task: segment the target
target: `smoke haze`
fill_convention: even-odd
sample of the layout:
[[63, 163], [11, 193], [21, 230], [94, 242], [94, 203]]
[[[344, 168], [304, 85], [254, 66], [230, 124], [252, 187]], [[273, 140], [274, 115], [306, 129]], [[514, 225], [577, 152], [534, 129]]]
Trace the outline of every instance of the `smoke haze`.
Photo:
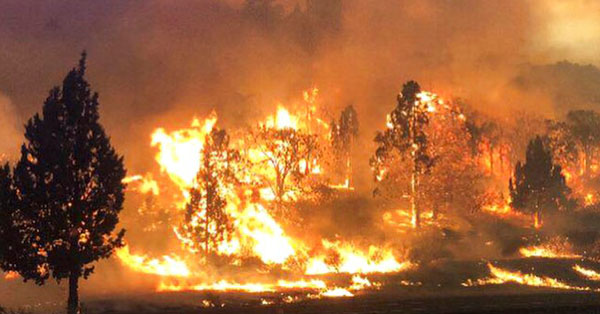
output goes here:
[[[0, 137], [0, 153], [15, 158], [23, 138], [21, 125], [35, 112], [40, 111], [49, 90], [60, 83], [67, 71], [76, 64], [81, 51], [88, 51], [88, 79], [93, 89], [100, 94], [101, 120], [117, 149], [123, 155], [130, 173], [143, 173], [154, 167], [153, 150], [149, 147], [151, 131], [157, 127], [180, 127], [189, 125], [193, 116], [203, 117], [215, 109], [223, 127], [244, 126], [273, 111], [278, 101], [297, 100], [303, 90], [315, 86], [321, 90], [324, 104], [335, 117], [343, 106], [354, 104], [361, 124], [361, 140], [367, 148], [361, 150], [358, 187], [368, 191], [371, 180], [367, 161], [373, 150], [372, 139], [375, 131], [384, 127], [385, 116], [395, 105], [395, 98], [405, 81], [415, 79], [425, 88], [448, 98], [459, 97], [479, 110], [496, 115], [506, 115], [516, 110], [534, 111], [550, 117], [574, 106], [600, 106], [593, 93], [600, 84], [600, 74], [594, 66], [564, 65], [560, 69], [537, 67], [563, 60], [598, 65], [600, 53], [600, 5], [592, 0], [568, 1], [505, 0], [501, 1], [460, 0], [385, 1], [375, 0], [252, 1], [230, 0], [179, 1], [147, 0], [118, 1], [66, 0], [43, 2], [28, 0], [0, 0]], [[556, 94], [563, 84], [540, 74], [550, 72], [576, 83], [587, 77], [593, 77], [599, 85], [585, 86], [591, 95], [565, 107], [563, 101], [571, 94]]]

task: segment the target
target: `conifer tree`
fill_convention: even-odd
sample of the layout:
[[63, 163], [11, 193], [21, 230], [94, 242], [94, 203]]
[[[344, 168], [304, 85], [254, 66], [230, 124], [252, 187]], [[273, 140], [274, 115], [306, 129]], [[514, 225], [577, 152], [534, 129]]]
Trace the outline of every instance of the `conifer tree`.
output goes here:
[[532, 214], [534, 218], [534, 224], [536, 228], [542, 225], [542, 213], [556, 211], [567, 207], [570, 190], [566, 183], [564, 176], [561, 173], [561, 167], [553, 162], [552, 154], [546, 147], [541, 137], [539, 136], [529, 142], [527, 149], [525, 163], [523, 164], [519, 161], [516, 165], [513, 177], [509, 181], [509, 188], [512, 201], [512, 207], [525, 213]]
[[416, 81], [409, 81], [403, 85], [402, 93], [397, 98], [397, 106], [388, 117], [387, 127], [385, 131], [376, 133], [375, 142], [379, 145], [374, 155], [371, 159], [371, 164], [377, 177], [393, 160], [390, 156], [394, 153], [401, 154], [402, 158], [411, 162], [410, 171], [411, 176], [410, 183], [410, 196], [413, 227], [420, 228], [420, 212], [418, 204], [418, 198], [419, 176], [427, 171], [433, 164], [433, 160], [428, 149], [428, 137], [425, 130], [429, 122], [427, 102], [421, 102], [419, 98], [420, 86]]
[[5, 166], [0, 173], [2, 220], [0, 234], [12, 234], [2, 238], [1, 249], [2, 268], [7, 271], [15, 271], [25, 279], [41, 284], [51, 277], [58, 281], [69, 278], [68, 313], [77, 313], [79, 308], [78, 285], [80, 277], [87, 278], [94, 270], [93, 262], [109, 257], [116, 248], [122, 246], [124, 230], [114, 233], [123, 204], [125, 185], [121, 182], [126, 173], [122, 157], [117, 154], [99, 121], [98, 94], [92, 92], [84, 76], [86, 69], [86, 55], [84, 51], [77, 67], [68, 72], [61, 86], [52, 89], [43, 106], [41, 114], [35, 114], [25, 125], [25, 141], [21, 149], [21, 157], [11, 175]]
[[185, 221], [181, 228], [186, 238], [191, 241], [186, 241], [193, 250], [203, 251], [206, 259], [217, 253], [218, 245], [221, 241], [226, 239], [232, 228], [230, 219], [226, 212], [227, 201], [226, 196], [227, 190], [235, 180], [235, 163], [239, 161], [239, 153], [229, 147], [229, 137], [225, 130], [214, 128], [206, 138], [200, 157], [200, 168], [196, 176], [194, 185], [190, 192], [190, 200], [186, 206]]

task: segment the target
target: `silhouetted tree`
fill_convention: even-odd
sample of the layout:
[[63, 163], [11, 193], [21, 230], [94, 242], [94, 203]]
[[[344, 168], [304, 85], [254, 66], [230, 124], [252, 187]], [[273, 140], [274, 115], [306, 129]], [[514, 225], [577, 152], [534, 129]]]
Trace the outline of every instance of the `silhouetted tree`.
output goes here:
[[541, 137], [537, 136], [535, 139], [531, 140], [527, 148], [525, 164], [523, 164], [519, 161], [516, 165], [513, 177], [509, 179], [509, 188], [512, 200], [512, 207], [520, 211], [534, 215], [535, 226], [538, 227], [542, 225], [542, 212], [549, 212], [566, 208], [570, 191], [561, 172], [561, 167], [553, 162], [552, 154], [549, 149], [545, 147], [544, 143]]
[[600, 114], [592, 110], [576, 110], [568, 112], [566, 121], [567, 125], [570, 130], [572, 135], [577, 141], [584, 155], [584, 167], [585, 175], [589, 177], [591, 163], [600, 145]]
[[334, 120], [331, 124], [331, 143], [334, 150], [335, 159], [344, 165], [344, 175], [348, 185], [352, 186], [352, 158], [351, 160], [353, 143], [358, 135], [359, 125], [356, 111], [354, 110], [353, 106], [349, 105], [343, 110], [337, 123]]
[[123, 158], [117, 154], [99, 121], [98, 94], [91, 92], [90, 87], [84, 76], [86, 68], [86, 56], [83, 52], [79, 65], [68, 73], [60, 87], [53, 88], [43, 106], [42, 115], [35, 114], [25, 126], [26, 143], [21, 147], [21, 157], [14, 170], [11, 184], [7, 183], [9, 175], [6, 166], [0, 173], [3, 219], [11, 219], [13, 228], [8, 231], [13, 233], [11, 237], [3, 238], [3, 269], [17, 272], [26, 280], [31, 279], [42, 285], [50, 276], [58, 280], [69, 278], [68, 313], [77, 313], [79, 308], [78, 285], [80, 277], [87, 278], [94, 270], [93, 262], [110, 256], [116, 247], [121, 247], [124, 230], [113, 234], [124, 199], [124, 185], [122, 181], [126, 173], [123, 164]]
[[430, 155], [428, 149], [428, 140], [425, 129], [429, 122], [428, 109], [428, 103], [419, 100], [420, 87], [418, 83], [414, 81], [410, 81], [404, 84], [402, 92], [397, 98], [398, 104], [388, 117], [387, 129], [382, 132], [378, 132], [375, 138], [375, 142], [379, 145], [374, 155], [371, 159], [371, 164], [377, 177], [386, 168], [391, 161], [390, 155], [394, 152], [399, 153], [403, 159], [408, 159], [412, 162], [411, 169], [410, 192], [413, 227], [418, 228], [420, 224], [420, 214], [417, 202], [418, 196], [419, 176], [428, 170], [433, 164], [433, 159]]
[[203, 250], [206, 258], [217, 253], [219, 243], [227, 238], [232, 229], [232, 224], [226, 211], [227, 201], [226, 197], [227, 191], [235, 181], [235, 165], [239, 160], [240, 156], [237, 151], [229, 147], [229, 137], [225, 130], [214, 128], [206, 138], [200, 157], [200, 166], [193, 186], [190, 190], [190, 200], [186, 206], [185, 220], [181, 230], [190, 241], [186, 241], [191, 248], [198, 251]]

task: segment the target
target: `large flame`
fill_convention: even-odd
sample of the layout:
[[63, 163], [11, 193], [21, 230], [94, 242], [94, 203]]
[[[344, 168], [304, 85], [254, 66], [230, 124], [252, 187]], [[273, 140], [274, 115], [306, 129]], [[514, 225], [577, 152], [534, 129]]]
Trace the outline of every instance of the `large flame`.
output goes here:
[[188, 277], [191, 273], [185, 262], [178, 257], [165, 255], [161, 259], [151, 258], [145, 255], [139, 255], [131, 253], [128, 245], [125, 246], [116, 250], [116, 255], [121, 261], [123, 263], [133, 270], [144, 273], [162, 276], [184, 277]]
[[[231, 142], [251, 165], [240, 170], [238, 184], [225, 186], [226, 214], [232, 219], [233, 231], [229, 237], [218, 244], [218, 254], [231, 257], [234, 262], [247, 257], [257, 258], [266, 265], [289, 269], [289, 264], [301, 269], [300, 276], [320, 275], [330, 273], [342, 273], [359, 274], [397, 272], [413, 266], [410, 262], [398, 260], [390, 248], [369, 245], [360, 247], [348, 242], [323, 240], [318, 248], [312, 248], [300, 238], [291, 237], [270, 209], [277, 206], [275, 192], [266, 181], [275, 180], [274, 164], [267, 162], [272, 157], [257, 144], [242, 137]], [[301, 278], [297, 280], [287, 281], [250, 280], [244, 283], [223, 278], [214, 280], [206, 278], [206, 273], [195, 269], [200, 265], [192, 263], [194, 255], [199, 253], [193, 248], [194, 239], [187, 237], [176, 225], [171, 227], [184, 248], [189, 251], [184, 258], [171, 252], [159, 258], [152, 258], [142, 254], [132, 254], [128, 246], [118, 250], [116, 254], [123, 264], [135, 271], [165, 277], [157, 286], [158, 291], [203, 290], [234, 290], [250, 292], [263, 292], [294, 288], [317, 290], [315, 297], [353, 296], [350, 291], [380, 287], [361, 277], [353, 277], [353, 282], [346, 288], [328, 285], [321, 280]], [[196, 174], [201, 166], [201, 156], [207, 137], [216, 125], [218, 116], [214, 113], [205, 119], [194, 119], [190, 127], [169, 131], [165, 128], [158, 128], [152, 134], [151, 145], [158, 150], [155, 159], [161, 170], [181, 192], [176, 202], [181, 210], [190, 197], [189, 189], [195, 185]], [[318, 133], [317, 138], [324, 140], [328, 135], [328, 125], [316, 116], [318, 89], [311, 89], [304, 94], [305, 105], [295, 113], [280, 104], [276, 113], [266, 118], [259, 127], [277, 130], [291, 130], [305, 134]], [[159, 195], [158, 185], [151, 175], [127, 177], [125, 183], [140, 183], [134, 191]], [[299, 168], [302, 173], [310, 168], [310, 176], [322, 176], [324, 171], [317, 156], [310, 155], [310, 159], [300, 160]], [[302, 195], [291, 189], [283, 201], [295, 200]], [[336, 188], [352, 190], [348, 179], [344, 184]], [[334, 262], [328, 259], [331, 255], [339, 256]], [[167, 280], [172, 277], [178, 277], [186, 280]]]

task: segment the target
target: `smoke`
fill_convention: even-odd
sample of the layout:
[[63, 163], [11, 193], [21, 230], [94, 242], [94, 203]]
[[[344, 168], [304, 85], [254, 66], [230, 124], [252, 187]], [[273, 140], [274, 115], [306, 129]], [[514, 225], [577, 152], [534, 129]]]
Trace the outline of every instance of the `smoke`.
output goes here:
[[[303, 90], [313, 86], [319, 87], [324, 105], [333, 116], [344, 106], [352, 103], [357, 108], [361, 129], [357, 187], [364, 192], [371, 191], [371, 177], [367, 161], [373, 151], [372, 137], [375, 131], [384, 127], [385, 116], [395, 105], [395, 97], [404, 82], [414, 78], [424, 87], [448, 98], [460, 97], [479, 110], [504, 117], [514, 110], [533, 110], [546, 115], [554, 114], [556, 100], [542, 92], [524, 91], [514, 84], [514, 78], [521, 75], [525, 64], [538, 64], [567, 59], [579, 62], [598, 62], [598, 10], [585, 9], [599, 4], [590, 1], [505, 1], [452, 0], [392, 1], [365, 0], [359, 1], [316, 0], [299, 1], [187, 0], [174, 1], [150, 0], [117, 1], [63, 0], [42, 3], [30, 0], [0, 0], [0, 88], [11, 100], [0, 98], [0, 134], [5, 140], [0, 146], [0, 153], [16, 155], [22, 138], [19, 117], [28, 117], [40, 109], [49, 89], [59, 84], [69, 68], [76, 65], [78, 54], [85, 48], [89, 54], [88, 77], [93, 89], [100, 93], [101, 119], [131, 173], [145, 173], [155, 167], [149, 136], [155, 127], [178, 128], [189, 125], [193, 116], [205, 116], [215, 108], [224, 127], [242, 127], [273, 111], [277, 102], [297, 98]], [[330, 217], [343, 216], [332, 210]], [[585, 50], [580, 47], [582, 42], [588, 43]]]
[[[574, 49], [568, 40], [573, 32], [572, 16], [589, 29], [594, 27], [593, 10], [582, 10], [585, 6], [556, 1], [542, 5], [520, 1], [483, 2], [470, 0], [452, 1], [307, 1], [179, 1], [175, 3], [160, 1], [97, 2], [64, 0], [43, 4], [25, 1], [2, 0], [0, 37], [3, 43], [0, 73], [0, 83], [14, 100], [21, 114], [28, 116], [39, 108], [49, 87], [56, 85], [84, 48], [90, 53], [89, 75], [93, 87], [101, 93], [104, 122], [116, 141], [124, 147], [132, 142], [130, 137], [147, 138], [151, 125], [185, 123], [190, 114], [203, 115], [215, 107], [225, 122], [250, 119], [271, 108], [277, 100], [283, 100], [312, 85], [319, 86], [332, 105], [340, 106], [350, 102], [355, 103], [363, 117], [374, 117], [367, 125], [381, 125], [385, 114], [394, 106], [394, 98], [404, 81], [415, 78], [426, 88], [464, 98], [489, 110], [522, 106], [520, 95], [514, 95], [506, 86], [520, 64], [549, 60], [559, 52], [539, 56], [541, 51], [562, 41], [562, 58], [579, 57], [575, 52], [585, 51], [593, 55], [593, 49]], [[590, 31], [577, 34], [596, 34]]]
[[[49, 89], [58, 84], [70, 66], [75, 65], [80, 51], [86, 48], [89, 54], [89, 77], [93, 88], [100, 92], [103, 122], [132, 167], [147, 168], [148, 134], [156, 125], [171, 126], [188, 124], [191, 115], [205, 115], [215, 107], [223, 124], [229, 126], [251, 121], [272, 109], [277, 101], [285, 101], [311, 86], [318, 86], [332, 112], [349, 103], [355, 104], [365, 127], [362, 133], [369, 142], [375, 129], [383, 125], [385, 114], [393, 108], [395, 96], [405, 80], [416, 79], [426, 88], [451, 97], [461, 97], [485, 111], [505, 113], [533, 102], [552, 113], [551, 100], [528, 97], [516, 91], [509, 84], [521, 64], [552, 60], [560, 53], [539, 54], [558, 40], [569, 38], [568, 17], [585, 15], [587, 25], [592, 25], [591, 13], [581, 10], [582, 6], [553, 1], [556, 5], [512, 1], [484, 2], [471, 0], [451, 1], [264, 1], [145, 1], [105, 2], [64, 0], [41, 4], [31, 1], [1, 0], [3, 9], [0, 13], [0, 36], [3, 48], [0, 54], [0, 85], [13, 100], [20, 115], [27, 116], [38, 110]], [[574, 51], [564, 48], [562, 58], [579, 57]], [[551, 31], [557, 27], [565, 30], [561, 33]]]
[[8, 160], [13, 160], [17, 155], [20, 142], [21, 130], [19, 127], [20, 121], [13, 105], [9, 98], [0, 93], [0, 137], [4, 139], [0, 144], [0, 161], [5, 162]]

